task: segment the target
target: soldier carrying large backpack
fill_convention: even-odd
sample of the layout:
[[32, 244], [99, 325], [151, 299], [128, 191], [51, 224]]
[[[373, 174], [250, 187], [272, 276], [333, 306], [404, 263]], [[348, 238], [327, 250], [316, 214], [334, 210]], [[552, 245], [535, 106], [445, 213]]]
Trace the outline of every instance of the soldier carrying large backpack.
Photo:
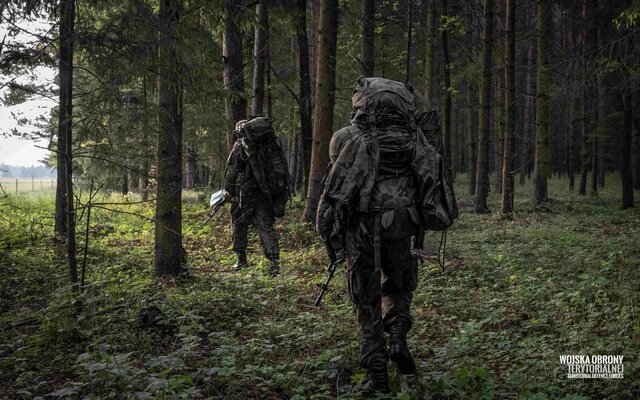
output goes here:
[[[404, 380], [405, 387], [416, 387], [416, 365], [407, 344], [406, 337], [413, 324], [410, 308], [417, 281], [417, 262], [411, 253], [412, 237], [421, 238], [425, 229], [442, 230], [450, 226], [457, 214], [455, 199], [441, 155], [429, 142], [423, 130], [433, 131], [434, 113], [417, 113], [413, 89], [409, 86], [389, 79], [360, 77], [354, 89], [352, 99], [352, 125], [334, 133], [330, 145], [331, 168], [325, 180], [325, 188], [318, 208], [317, 228], [325, 241], [333, 247], [329, 257], [344, 252], [348, 258], [348, 285], [360, 328], [360, 365], [368, 370], [368, 380], [361, 390], [365, 394], [389, 391], [387, 364], [389, 358], [394, 361]], [[384, 335], [387, 331], [390, 336], [390, 347], [387, 351]], [[414, 244], [421, 248], [421, 239]]]
[[260, 237], [265, 256], [269, 261], [269, 273], [273, 276], [279, 273], [279, 245], [274, 227], [275, 217], [283, 217], [286, 203], [290, 195], [288, 169], [285, 156], [277, 140], [270, 119], [264, 116], [258, 116], [238, 122], [234, 133], [237, 137], [227, 162], [225, 189], [225, 197], [231, 201], [231, 212], [233, 228], [233, 249], [238, 257], [233, 269], [241, 269], [249, 266], [247, 259], [247, 236], [249, 226], [253, 223]]

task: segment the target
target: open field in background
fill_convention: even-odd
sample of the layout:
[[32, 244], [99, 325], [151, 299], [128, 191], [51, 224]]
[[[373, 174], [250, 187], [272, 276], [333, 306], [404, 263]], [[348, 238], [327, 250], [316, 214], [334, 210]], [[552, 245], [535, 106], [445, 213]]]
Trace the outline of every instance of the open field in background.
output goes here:
[[5, 193], [16, 194], [24, 194], [39, 191], [55, 190], [56, 178], [34, 178], [33, 180], [29, 178], [0, 178], [0, 184]]
[[[324, 279], [326, 260], [322, 246], [312, 227], [299, 222], [303, 202], [294, 201], [276, 227], [281, 239], [283, 272], [276, 280], [269, 278], [256, 234], [250, 236], [250, 269], [235, 273], [228, 268], [234, 263], [227, 207], [206, 226], [207, 194], [185, 193], [183, 234], [189, 277], [157, 280], [153, 274], [153, 203], [110, 205], [92, 210], [86, 268], [86, 284], [80, 309], [72, 301], [67, 268], [53, 246], [53, 191], [39, 195], [9, 196], [0, 202], [0, 398], [28, 398], [50, 394], [52, 398], [119, 398], [315, 399], [352, 398], [349, 392], [365, 372], [357, 366], [357, 331], [346, 287], [344, 268], [336, 275], [322, 308], [313, 307], [318, 283]], [[494, 214], [477, 215], [471, 212], [472, 198], [466, 194], [466, 176], [459, 175], [456, 187], [462, 214], [448, 233], [446, 271], [429, 262], [419, 267], [419, 283], [414, 298], [414, 327], [408, 338], [419, 365], [421, 388], [435, 399], [640, 399], [640, 203], [633, 209], [620, 211], [618, 176], [607, 176], [607, 188], [596, 197], [570, 194], [566, 180], [552, 179], [549, 190], [552, 199], [543, 212], [532, 212], [531, 185], [516, 185], [516, 212], [511, 220], [499, 217], [498, 194], [491, 193], [489, 204]], [[558, 357], [563, 354], [624, 354], [624, 380], [568, 379]], [[103, 198], [111, 202], [137, 201], [137, 195], [128, 197], [115, 194]], [[83, 249], [85, 220], [78, 221], [78, 247]], [[429, 242], [438, 245], [440, 233], [429, 233]], [[397, 389], [398, 376], [392, 366], [392, 381]]]

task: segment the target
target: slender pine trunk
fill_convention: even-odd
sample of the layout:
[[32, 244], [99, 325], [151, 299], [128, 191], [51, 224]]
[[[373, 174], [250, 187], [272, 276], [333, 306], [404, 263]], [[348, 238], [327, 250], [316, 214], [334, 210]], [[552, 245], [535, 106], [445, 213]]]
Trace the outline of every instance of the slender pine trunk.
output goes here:
[[469, 182], [468, 189], [468, 193], [471, 197], [475, 195], [476, 179], [476, 141], [475, 126], [473, 117], [474, 111], [474, 104], [473, 100], [474, 96], [474, 91], [471, 84], [467, 82], [466, 103], [466, 124], [467, 146], [467, 158]]
[[578, 193], [581, 195], [586, 195], [586, 191], [589, 168], [591, 161], [589, 146], [589, 142], [587, 120], [587, 101], [590, 96], [588, 88], [587, 77], [587, 57], [590, 47], [588, 42], [590, 37], [587, 27], [589, 22], [589, 14], [591, 9], [590, 4], [590, 0], [583, 0], [582, 5], [581, 20], [582, 18], [581, 40], [582, 44], [581, 49], [581, 91], [580, 114], [581, 148], [581, 168], [579, 189]]
[[536, 139], [534, 174], [534, 186], [533, 197], [536, 207], [540, 205], [548, 200], [548, 185], [547, 181], [550, 176], [550, 166], [549, 133], [550, 89], [551, 91], [549, 56], [548, 57], [550, 34], [551, 30], [550, 5], [549, 0], [538, 0], [538, 47], [537, 70]]
[[363, 73], [366, 77], [370, 77], [374, 75], [375, 61], [375, 0], [363, 0], [362, 5], [362, 21], [363, 25], [362, 48], [362, 67]]
[[506, 0], [506, 27], [505, 50], [505, 60], [504, 64], [505, 72], [504, 110], [505, 120], [505, 130], [503, 150], [502, 183], [501, 209], [502, 213], [510, 213], [514, 210], [513, 198], [514, 200], [513, 157], [515, 145], [515, 131], [516, 127], [515, 118], [516, 114], [515, 109], [515, 32], [516, 10], [516, 0]]
[[268, 32], [268, 26], [269, 18], [267, 5], [263, 0], [256, 5], [256, 12], [254, 44], [253, 56], [254, 60], [253, 87], [252, 115], [259, 115], [264, 113], [265, 93], [265, 79], [267, 60]]
[[224, 67], [223, 76], [223, 85], [227, 95], [225, 98], [225, 114], [228, 123], [227, 148], [230, 149], [233, 144], [233, 140], [232, 133], [236, 122], [246, 118], [246, 112], [247, 102], [244, 90], [244, 76], [243, 53], [241, 32], [239, 27], [241, 6], [235, 0], [225, 0], [224, 9], [223, 55], [223, 63]]
[[620, 163], [620, 173], [622, 185], [622, 208], [625, 209], [630, 208], [634, 206], [634, 200], [633, 177], [631, 161], [632, 135], [633, 103], [632, 95], [628, 95], [623, 99], [624, 107], [624, 121], [623, 128], [621, 132], [620, 149], [621, 158]]
[[575, 111], [577, 104], [577, 95], [573, 95], [570, 104], [569, 120], [568, 127], [568, 147], [567, 156], [568, 164], [567, 171], [569, 178], [569, 190], [573, 191], [575, 187], [575, 169], [576, 169], [574, 156], [575, 152], [574, 146], [575, 146], [576, 129], [575, 118]]
[[477, 169], [476, 182], [474, 210], [477, 213], [481, 213], [488, 212], [487, 200], [489, 189], [489, 138], [490, 134], [491, 86], [492, 52], [493, 36], [493, 0], [485, 0], [483, 15], [483, 33], [482, 56], [482, 80], [480, 92], [479, 128], [478, 141]]
[[333, 130], [333, 124], [336, 75], [337, 28], [338, 0], [322, 0], [320, 10], [320, 28], [318, 34], [318, 59], [323, 61], [317, 64], [317, 73], [313, 127], [313, 140], [311, 165], [306, 202], [303, 219], [310, 222], [315, 222], [317, 206], [322, 190], [321, 182], [328, 160], [328, 148]]
[[[66, 207], [62, 212], [64, 219], [64, 224], [60, 224], [56, 217], [56, 228], [67, 228], [63, 236], [66, 236], [68, 265], [71, 280], [74, 284], [78, 282], [78, 277], [76, 253], [75, 222], [76, 217], [74, 203], [72, 137], [73, 95], [73, 64], [75, 17], [75, 0], [60, 0], [60, 43], [59, 52], [60, 56], [59, 65], [60, 80], [59, 105], [58, 147], [62, 141], [61, 153], [58, 157], [62, 156], [62, 176], [64, 184], [64, 193], [65, 201], [55, 202]], [[58, 209], [55, 216], [58, 217]]]
[[[640, 119], [636, 114], [633, 119], [634, 131], [635, 131], [634, 140], [634, 144], [633, 148], [636, 149], [632, 152], [634, 160], [634, 190], [640, 190]], [[640, 106], [640, 102], [634, 103], [638, 106]]]
[[425, 0], [427, 9], [426, 46], [425, 75], [425, 95], [429, 102], [433, 102], [435, 95], [435, 80], [434, 76], [435, 72], [435, 45], [436, 23], [436, 19], [435, 0]]
[[[451, 78], [449, 54], [448, 33], [446, 29], [442, 29], [441, 34], [441, 38], [444, 73], [444, 99], [442, 132], [444, 141], [444, 150], [446, 167], [449, 172], [449, 176], [453, 177], [452, 170], [452, 158], [451, 143], [453, 139], [453, 133], [451, 127], [451, 109], [452, 105], [451, 94]], [[448, 0], [442, 0], [441, 3], [443, 16], [447, 15], [448, 11]]]
[[179, 21], [180, 5], [179, 0], [161, 0], [159, 9], [160, 27], [159, 37], [158, 116], [157, 155], [157, 186], [155, 220], [155, 268], [156, 276], [177, 275], [181, 272], [184, 255], [182, 245], [182, 211], [181, 207], [182, 179], [182, 101], [179, 68], [180, 62], [177, 52], [176, 34]]
[[[533, 66], [534, 62], [533, 55], [533, 40], [529, 40], [527, 55], [527, 67], [525, 83], [525, 94], [523, 116], [523, 138], [521, 147], [520, 168], [520, 174], [519, 181], [520, 185], [523, 185], [528, 174], [531, 157], [531, 146], [530, 144], [533, 138], [531, 127], [531, 120], [533, 105], [532, 97], [533, 99], [533, 87], [532, 83], [533, 79]], [[531, 15], [535, 16], [535, 7]]]
[[496, 80], [497, 86], [495, 90], [495, 102], [497, 106], [494, 109], [494, 130], [495, 134], [494, 155], [494, 175], [495, 179], [494, 186], [495, 187], [494, 191], [500, 195], [502, 192], [502, 179], [504, 151], [505, 125], [504, 107], [505, 97], [504, 91], [505, 85], [505, 72], [503, 67], [502, 71], [498, 71]]
[[[75, 0], [60, 0], [59, 9], [60, 16], [59, 35], [59, 62], [58, 67], [60, 83], [59, 88], [59, 108], [56, 156], [57, 164], [57, 171], [55, 221], [55, 233], [59, 240], [63, 240], [67, 237], [70, 230], [68, 226], [69, 210], [73, 210], [73, 196], [68, 196], [67, 189], [69, 180], [67, 175], [71, 174], [71, 168], [67, 168], [70, 164], [71, 153], [68, 153], [72, 136], [72, 103], [73, 81], [73, 40], [75, 20]], [[71, 205], [67, 204], [70, 197], [72, 201]]]
[[305, 178], [309, 176], [311, 160], [312, 142], [312, 119], [311, 112], [312, 97], [311, 86], [309, 45], [306, 26], [307, 24], [306, 12], [307, 6], [307, 0], [297, 0], [296, 37], [297, 35], [298, 51], [299, 93], [299, 103], [298, 105], [300, 117], [300, 137], [302, 149], [302, 173]]

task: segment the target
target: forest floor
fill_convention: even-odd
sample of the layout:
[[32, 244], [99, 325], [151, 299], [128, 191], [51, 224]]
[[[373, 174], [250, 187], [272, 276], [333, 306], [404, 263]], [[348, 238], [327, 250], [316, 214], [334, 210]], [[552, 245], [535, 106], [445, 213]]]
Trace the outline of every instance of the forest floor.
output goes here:
[[[86, 286], [76, 303], [63, 259], [57, 254], [53, 238], [53, 194], [37, 194], [0, 198], [0, 398], [218, 398], [223, 399], [348, 398], [356, 383], [366, 375], [357, 362], [357, 329], [347, 291], [344, 267], [336, 276], [321, 308], [313, 306], [319, 283], [324, 280], [326, 260], [321, 243], [311, 226], [299, 222], [302, 202], [293, 202], [286, 217], [276, 223], [282, 247], [282, 274], [270, 279], [255, 233], [250, 234], [252, 268], [234, 273], [227, 208], [206, 225], [207, 209], [205, 195], [185, 194], [183, 234], [191, 276], [175, 279], [153, 277], [153, 208], [151, 204], [109, 205], [92, 209], [86, 265]], [[498, 195], [490, 195], [493, 214], [477, 215], [471, 211], [472, 198], [467, 195], [465, 176], [458, 176], [457, 191], [462, 215], [448, 232], [446, 270], [431, 262], [421, 265], [413, 309], [415, 324], [408, 340], [418, 362], [422, 390], [434, 399], [549, 398], [578, 399], [640, 399], [640, 208], [620, 211], [618, 188], [606, 188], [597, 198], [568, 192], [566, 180], [551, 180], [549, 189], [552, 199], [544, 211], [532, 212], [531, 187], [516, 185], [516, 212], [510, 220], [498, 216]], [[567, 367], [558, 360], [563, 354], [624, 355], [624, 379], [567, 379]], [[83, 249], [86, 215], [78, 221], [79, 249]], [[437, 247], [441, 234], [431, 232], [427, 238]], [[398, 375], [392, 367], [393, 389], [398, 389]], [[119, 202], [127, 199], [112, 194], [108, 199]], [[618, 184], [613, 175], [607, 185]]]

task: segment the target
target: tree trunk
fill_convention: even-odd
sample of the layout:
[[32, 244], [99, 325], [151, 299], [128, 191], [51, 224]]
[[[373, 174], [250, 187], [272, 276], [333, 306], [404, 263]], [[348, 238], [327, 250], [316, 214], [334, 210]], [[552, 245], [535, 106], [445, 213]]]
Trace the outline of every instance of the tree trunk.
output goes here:
[[267, 56], [268, 36], [268, 11], [267, 6], [263, 0], [256, 5], [255, 35], [254, 42], [254, 49], [253, 54], [254, 60], [253, 91], [252, 116], [263, 114], [265, 98], [265, 69]]
[[[287, 156], [288, 161], [289, 173], [290, 177], [295, 177], [297, 172], [295, 168], [298, 168], [297, 159], [297, 153], [299, 137], [299, 132], [296, 132], [297, 125], [297, 121], [296, 104], [293, 104], [291, 111], [291, 131], [293, 135], [289, 137], [289, 146], [290, 150]], [[294, 192], [296, 191], [295, 182], [292, 189]]]
[[[566, 101], [569, 106], [568, 117], [566, 121], [566, 141], [567, 143], [564, 154], [566, 172], [569, 178], [569, 191], [573, 192], [575, 188], [575, 181], [576, 159], [575, 154], [576, 130], [576, 113], [578, 93], [574, 88], [569, 93], [570, 98]], [[561, 23], [563, 26], [563, 38], [566, 38], [564, 48], [567, 54], [570, 55], [575, 59], [578, 55], [575, 49], [573, 27], [571, 24], [570, 14], [568, 12], [566, 17], [562, 18]], [[579, 77], [579, 67], [576, 61], [572, 61], [570, 69], [572, 76]]]
[[307, 25], [306, 17], [307, 0], [297, 0], [298, 14], [296, 22], [296, 30], [298, 45], [299, 92], [299, 110], [301, 126], [300, 134], [303, 160], [302, 161], [302, 173], [305, 178], [309, 176], [311, 161], [312, 135], [311, 102], [312, 98], [311, 91], [310, 66], [309, 49], [306, 25]]
[[[585, 87], [582, 88], [582, 94], [580, 104], [580, 125], [581, 147], [581, 166], [579, 187], [578, 194], [582, 195], [586, 195], [586, 188], [589, 165], [589, 152], [587, 131], [586, 112], [586, 101], [587, 91]], [[587, 85], [586, 84], [583, 79], [583, 85]]]
[[[138, 183], [138, 192], [141, 194], [143, 202], [144, 201], [148, 200], [148, 168], [149, 170], [148, 162], [146, 158], [146, 153], [140, 162], [140, 172]], [[143, 149], [147, 149], [145, 146]]]
[[[315, 99], [316, 77], [318, 58], [318, 47], [317, 49], [318, 42], [319, 20], [319, 10], [320, 6], [319, 4], [320, 0], [308, 0], [309, 6], [308, 5], [309, 16], [311, 19], [311, 27], [308, 33], [309, 63], [310, 84], [311, 92], [311, 99]], [[308, 180], [308, 176], [304, 178]], [[310, 169], [310, 162], [309, 167]]]
[[194, 190], [195, 184], [197, 173], [196, 155], [193, 149], [189, 146], [186, 147], [185, 163], [184, 186], [185, 190]]
[[435, 45], [436, 23], [436, 19], [435, 0], [425, 0], [427, 9], [427, 22], [426, 49], [425, 72], [425, 76], [426, 80], [425, 85], [425, 96], [429, 102], [433, 102], [435, 95], [434, 79], [435, 69]]
[[[576, 136], [575, 121], [575, 112], [577, 105], [577, 94], [573, 94], [573, 95], [570, 101], [570, 105], [568, 129], [568, 144], [567, 159], [568, 163], [567, 172], [569, 176], [569, 190], [573, 191], [575, 187], [575, 158], [574, 156], [575, 152], [574, 145]], [[577, 73], [576, 69], [573, 70]]]
[[582, 7], [582, 21], [583, 27], [581, 31], [582, 53], [581, 83], [580, 122], [581, 146], [581, 167], [579, 188], [578, 192], [581, 196], [586, 194], [586, 188], [589, 165], [589, 151], [587, 129], [587, 120], [586, 116], [588, 92], [587, 87], [587, 60], [586, 62], [588, 48], [587, 45], [588, 32], [586, 27], [588, 20], [589, 4], [589, 0], [583, 0]]
[[484, 6], [483, 17], [482, 60], [482, 80], [480, 92], [479, 130], [478, 141], [477, 169], [474, 210], [477, 213], [481, 213], [488, 212], [487, 199], [489, 188], [489, 168], [488, 164], [489, 154], [490, 117], [491, 103], [491, 71], [493, 35], [493, 0], [485, 0]]
[[[500, 63], [495, 75], [495, 94], [494, 96], [496, 105], [493, 109], [494, 125], [493, 132], [495, 133], [492, 137], [494, 140], [493, 164], [494, 172], [494, 192], [498, 194], [502, 194], [502, 179], [503, 151], [505, 131], [504, 118], [504, 103], [505, 99], [504, 94], [505, 80], [504, 63], [504, 53], [503, 55], [503, 63]], [[505, 34], [505, 32], [503, 0], [496, 0], [495, 8], [496, 16], [495, 36], [498, 38], [499, 43]], [[504, 46], [500, 46], [505, 53]]]
[[412, 20], [411, 16], [412, 6], [412, 0], [408, 0], [407, 11], [407, 46], [405, 64], [405, 83], [409, 83], [411, 76], [411, 65], [412, 51], [411, 53], [412, 45]]
[[[597, 153], [598, 153], [597, 160], [598, 165], [597, 170], [597, 185], [601, 188], [605, 186], [606, 160], [605, 153], [608, 141], [607, 138], [608, 134], [606, 101], [605, 96], [606, 94], [603, 79], [603, 73], [597, 73], [596, 85], [597, 84], [596, 118], [598, 142]], [[603, 38], [603, 22], [599, 15], [596, 19], [597, 28], [596, 29], [596, 48], [599, 49], [605, 46]], [[597, 0], [594, 0], [594, 7], [597, 11]]]
[[[64, 171], [66, 144], [63, 137], [58, 133], [56, 149], [56, 188], [55, 211], [55, 233], [57, 238], [61, 243], [67, 235], [66, 216], [67, 208], [66, 199], [65, 180]], [[61, 125], [59, 125], [58, 132], [60, 132]]]
[[209, 179], [209, 167], [206, 165], [201, 165], [198, 172], [199, 174], [199, 183], [202, 187], [206, 187], [208, 185]]
[[371, 77], [374, 75], [375, 61], [375, 0], [363, 0], [362, 5], [363, 36], [362, 41], [362, 60], [363, 74], [367, 77]]
[[594, 136], [592, 139], [591, 160], [592, 169], [591, 192], [590, 194], [593, 196], [596, 196], [598, 192], [598, 179], [599, 163], [598, 158], [599, 160], [598, 153], [599, 155], [598, 148], [598, 137]]
[[71, 146], [66, 142], [72, 138], [72, 109], [73, 75], [73, 42], [75, 15], [75, 0], [60, 0], [59, 9], [60, 16], [59, 37], [60, 44], [59, 51], [59, 106], [56, 156], [57, 164], [56, 202], [55, 217], [55, 234], [61, 240], [67, 237], [69, 231], [67, 224], [69, 210], [73, 210], [73, 203], [69, 207], [68, 202], [67, 184], [68, 180], [67, 174], [71, 174], [71, 169], [66, 170], [71, 154], [66, 152]]
[[632, 96], [625, 96], [624, 103], [624, 121], [623, 128], [621, 132], [622, 136], [620, 142], [621, 161], [620, 164], [620, 172], [622, 184], [622, 208], [625, 209], [630, 208], [634, 206], [634, 200], [633, 177], [631, 162], [632, 130], [633, 106]]
[[168, 275], [178, 275], [182, 270], [183, 257], [181, 220], [182, 214], [181, 206], [182, 156], [182, 123], [181, 92], [178, 67], [180, 63], [176, 50], [177, 44], [175, 40], [179, 18], [179, 0], [161, 0], [159, 11], [160, 26], [159, 43], [158, 109], [157, 162], [157, 180], [155, 238], [155, 271], [157, 276]]
[[320, 28], [318, 34], [318, 60], [322, 60], [317, 66], [315, 104], [313, 127], [313, 140], [311, 166], [305, 209], [303, 219], [311, 222], [315, 221], [317, 206], [322, 190], [321, 182], [328, 159], [328, 146], [333, 130], [333, 114], [335, 94], [335, 73], [337, 42], [337, 30], [338, 0], [321, 0], [320, 13]]
[[[266, 115], [273, 118], [273, 99], [272, 95], [271, 74], [272, 69], [271, 64], [271, 56], [269, 44], [269, 41], [267, 41], [266, 67], [265, 80], [265, 95], [266, 111]], [[268, 24], [267, 26], [267, 32], [268, 30]]]
[[[446, 29], [441, 30], [442, 51], [444, 68], [444, 98], [442, 134], [444, 142], [445, 161], [449, 176], [453, 177], [451, 170], [452, 162], [451, 164], [452, 157], [451, 144], [453, 137], [451, 126], [451, 80], [449, 55], [448, 34]], [[442, 8], [442, 15], [445, 16], [448, 14], [448, 0], [442, 0], [441, 4]]]
[[533, 137], [531, 126], [531, 118], [533, 105], [532, 98], [533, 62], [533, 44], [530, 39], [527, 55], [527, 67], [525, 89], [525, 94], [523, 116], [523, 139], [521, 147], [520, 168], [520, 175], [519, 182], [522, 186], [525, 182], [530, 163], [530, 143]]
[[124, 172], [123, 170], [122, 177], [120, 191], [122, 195], [126, 196], [128, 194], [129, 184], [129, 164], [128, 159], [124, 164], [126, 168]]
[[138, 184], [138, 190], [142, 197], [142, 201], [146, 201], [148, 198], [148, 182], [149, 164], [148, 151], [149, 147], [148, 138], [148, 131], [150, 128], [148, 121], [148, 116], [147, 107], [148, 103], [147, 94], [147, 79], [145, 75], [143, 78], [143, 102], [144, 108], [143, 112], [139, 154], [140, 159], [139, 166], [140, 170]]
[[299, 169], [303, 168], [303, 163], [301, 155], [300, 133], [295, 134], [296, 122], [297, 117], [294, 106], [292, 110], [292, 130], [294, 134], [291, 141], [291, 149], [289, 169], [291, 178], [292, 178], [293, 192], [296, 193], [300, 190], [300, 186], [298, 183], [297, 178], [299, 174]]
[[225, 6], [223, 44], [223, 62], [224, 66], [223, 79], [224, 89], [228, 92], [225, 101], [225, 114], [229, 125], [228, 127], [227, 146], [230, 149], [233, 143], [232, 132], [236, 122], [246, 118], [246, 99], [244, 91], [243, 53], [241, 33], [238, 24], [240, 16], [240, 12], [238, 2], [231, 0], [225, 0]]
[[[501, 194], [502, 192], [502, 178], [503, 168], [504, 146], [505, 131], [504, 116], [505, 99], [504, 90], [505, 85], [504, 81], [505, 75], [504, 68], [502, 71], [498, 71], [496, 82], [497, 84], [495, 97], [497, 106], [494, 109], [495, 148], [494, 157], [495, 162], [494, 167], [494, 174], [495, 180], [494, 185], [496, 193]], [[499, 34], [498, 37], [503, 36]]]
[[513, 157], [515, 145], [515, 131], [516, 127], [515, 118], [515, 43], [516, 0], [506, 0], [506, 20], [505, 61], [504, 65], [505, 71], [504, 109], [505, 123], [505, 129], [503, 151], [502, 180], [502, 188], [501, 209], [502, 213], [512, 213], [514, 206]]
[[460, 128], [462, 126], [461, 121], [460, 102], [458, 98], [452, 98], [451, 112], [453, 117], [451, 120], [451, 129], [453, 140], [451, 167], [452, 178], [455, 182], [457, 173], [465, 173], [465, 155], [464, 134]]
[[75, 284], [78, 280], [75, 233], [75, 209], [74, 205], [72, 161], [73, 161], [72, 147], [73, 65], [75, 15], [75, 0], [61, 0], [59, 5], [60, 19], [59, 70], [60, 88], [59, 93], [58, 162], [62, 161], [62, 168], [58, 168], [62, 173], [62, 180], [59, 172], [58, 190], [62, 181], [64, 200], [56, 198], [56, 206], [67, 207], [56, 211], [56, 232], [59, 236], [63, 229], [67, 230], [60, 236], [66, 236], [68, 264], [71, 281]]
[[548, 58], [551, 20], [550, 15], [550, 7], [549, 0], [538, 0], [538, 40], [537, 75], [536, 136], [534, 173], [534, 188], [533, 197], [535, 205], [539, 206], [548, 200], [548, 185], [547, 181], [550, 175], [549, 156], [549, 106], [551, 85], [550, 78], [550, 67]]
[[473, 102], [474, 92], [471, 84], [467, 82], [466, 104], [467, 108], [466, 123], [467, 145], [468, 173], [469, 178], [468, 193], [471, 197], [475, 195], [476, 181], [476, 143], [475, 126], [473, 119], [474, 104]]
[[640, 190], [640, 119], [638, 116], [634, 116], [633, 121], [634, 128], [635, 132], [634, 139], [634, 148], [633, 155], [635, 160], [634, 165], [634, 190]]

